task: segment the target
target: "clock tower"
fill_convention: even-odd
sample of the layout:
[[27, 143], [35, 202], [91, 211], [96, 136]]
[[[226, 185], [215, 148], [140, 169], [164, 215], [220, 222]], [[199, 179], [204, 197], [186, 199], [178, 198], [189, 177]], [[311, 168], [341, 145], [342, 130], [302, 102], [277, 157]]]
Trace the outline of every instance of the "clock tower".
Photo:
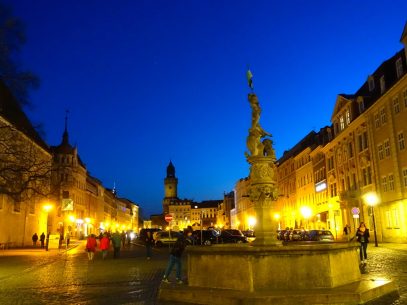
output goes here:
[[177, 200], [177, 188], [178, 180], [175, 175], [175, 168], [171, 161], [167, 167], [167, 175], [165, 179], [164, 180], [164, 192], [163, 209], [165, 215], [169, 212], [169, 206], [172, 202]]

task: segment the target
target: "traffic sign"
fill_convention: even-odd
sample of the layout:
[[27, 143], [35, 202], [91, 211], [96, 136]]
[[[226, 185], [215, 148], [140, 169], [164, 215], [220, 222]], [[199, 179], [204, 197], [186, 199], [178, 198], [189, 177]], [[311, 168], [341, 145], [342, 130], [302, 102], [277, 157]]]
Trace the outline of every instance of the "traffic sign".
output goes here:
[[167, 222], [171, 222], [173, 220], [173, 216], [171, 214], [167, 214], [166, 216], [165, 214], [165, 221]]
[[360, 213], [360, 209], [356, 207], [353, 207], [351, 210], [352, 214], [355, 215], [359, 215]]

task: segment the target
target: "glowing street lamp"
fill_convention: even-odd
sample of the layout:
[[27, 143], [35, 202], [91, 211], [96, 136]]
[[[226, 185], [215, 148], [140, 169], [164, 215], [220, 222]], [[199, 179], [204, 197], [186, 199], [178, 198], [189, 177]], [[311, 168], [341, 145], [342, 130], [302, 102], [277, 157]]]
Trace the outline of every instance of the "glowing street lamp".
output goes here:
[[46, 214], [46, 233], [47, 231], [46, 241], [45, 250], [48, 251], [49, 239], [50, 231], [48, 227], [49, 225], [49, 212], [53, 209], [53, 205], [48, 203], [47, 203], [42, 206], [44, 207], [42, 207]]
[[373, 192], [370, 192], [366, 194], [365, 193], [364, 198], [365, 202], [371, 207], [373, 224], [374, 231], [375, 247], [378, 247], [377, 237], [376, 228], [375, 218], [374, 211], [374, 206], [378, 204], [379, 200], [377, 195]]
[[311, 217], [312, 213], [311, 209], [309, 207], [305, 206], [303, 207], [301, 207], [300, 211], [302, 215], [307, 222], [307, 229], [308, 227], [308, 219]]
[[249, 230], [252, 230], [256, 223], [256, 218], [255, 218], [251, 216], [248, 218], [248, 222]]

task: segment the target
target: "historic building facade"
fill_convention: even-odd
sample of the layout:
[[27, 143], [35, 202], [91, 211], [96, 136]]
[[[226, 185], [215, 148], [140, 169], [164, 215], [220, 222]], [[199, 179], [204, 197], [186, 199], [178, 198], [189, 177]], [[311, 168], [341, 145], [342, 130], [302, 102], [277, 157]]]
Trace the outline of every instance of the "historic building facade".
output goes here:
[[[407, 242], [407, 156], [405, 139], [407, 127], [407, 67], [406, 63], [407, 31], [406, 25], [401, 38], [404, 48], [379, 66], [373, 74], [368, 76], [366, 82], [353, 94], [340, 94], [337, 98], [331, 119], [332, 126], [320, 130], [314, 142], [301, 141], [278, 161], [278, 182], [280, 194], [276, 204], [281, 207], [281, 221], [283, 227], [328, 228], [340, 239], [345, 225], [349, 224], [354, 232], [360, 221], [364, 221], [372, 231], [376, 227], [378, 241], [399, 242]], [[365, 196], [370, 193], [376, 194], [379, 201], [373, 208], [366, 203]], [[305, 219], [297, 219], [299, 214]], [[293, 201], [288, 200], [294, 194]]]
[[7, 87], [0, 83], [0, 244], [7, 246], [22, 246], [32, 244], [31, 238], [34, 233], [62, 234], [66, 237], [67, 231], [73, 237], [82, 238], [92, 233], [97, 234], [105, 230], [115, 231], [138, 230], [139, 206], [126, 198], [119, 198], [115, 192], [104, 187], [98, 179], [90, 176], [84, 164], [79, 157], [77, 148], [70, 145], [66, 120], [61, 145], [49, 147], [40, 137], [21, 108], [11, 94]]

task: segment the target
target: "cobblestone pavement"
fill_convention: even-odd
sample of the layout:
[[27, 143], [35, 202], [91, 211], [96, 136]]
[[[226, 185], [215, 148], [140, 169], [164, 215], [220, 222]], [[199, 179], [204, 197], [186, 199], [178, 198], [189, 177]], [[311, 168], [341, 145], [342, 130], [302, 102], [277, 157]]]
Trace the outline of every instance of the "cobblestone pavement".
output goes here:
[[[29, 304], [76, 304], [91, 305], [96, 304], [151, 305], [158, 304], [156, 298], [162, 276], [168, 257], [168, 248], [155, 249], [153, 260], [146, 260], [144, 247], [134, 245], [122, 251], [121, 259], [112, 259], [112, 252], [107, 260], [102, 260], [99, 252], [94, 262], [88, 262], [83, 243], [77, 247], [66, 252], [51, 251], [47, 252], [35, 250], [31, 251], [15, 251], [11, 250], [0, 252], [0, 305]], [[380, 245], [377, 249], [372, 242], [368, 249], [368, 263], [364, 273], [373, 280], [381, 277], [393, 279], [399, 286], [401, 297], [395, 302], [385, 299], [373, 301], [368, 305], [407, 305], [407, 245], [398, 245], [392, 244]]]

